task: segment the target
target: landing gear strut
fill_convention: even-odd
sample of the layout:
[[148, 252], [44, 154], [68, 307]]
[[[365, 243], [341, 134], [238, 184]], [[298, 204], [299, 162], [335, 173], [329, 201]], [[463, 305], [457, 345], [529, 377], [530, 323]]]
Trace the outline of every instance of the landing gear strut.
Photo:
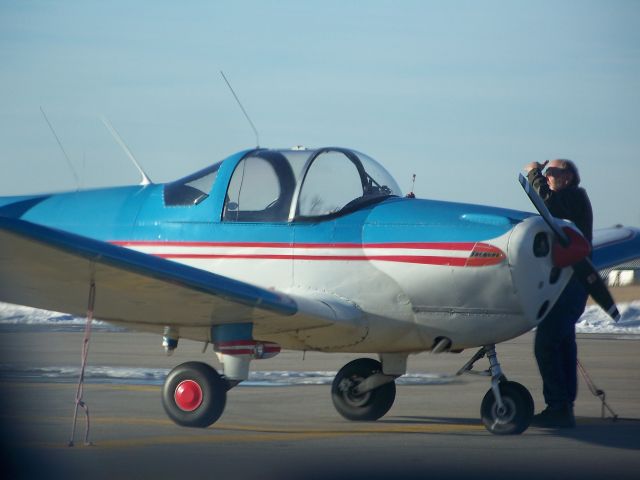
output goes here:
[[[162, 389], [162, 404], [168, 416], [177, 424], [183, 426], [205, 428], [217, 421], [224, 411], [228, 390], [249, 378], [250, 362], [256, 359], [270, 358], [280, 353], [280, 346], [272, 342], [257, 341], [252, 338], [253, 325], [249, 323], [212, 326], [210, 337], [222, 368], [222, 376], [210, 365], [200, 362], [188, 362], [175, 367], [165, 379]], [[168, 326], [164, 328], [163, 345], [167, 353], [171, 354], [178, 344], [180, 331], [175, 327]]]
[[[530, 424], [534, 413], [534, 402], [528, 390], [522, 385], [516, 382], [508, 381], [502, 372], [495, 349], [495, 345], [488, 345], [482, 347], [456, 375], [460, 375], [465, 373], [491, 376], [491, 388], [486, 394], [481, 404], [481, 419], [487, 430], [494, 434], [503, 435], [519, 434], [525, 431]], [[472, 370], [474, 363], [486, 355], [488, 358], [490, 366], [488, 370], [480, 372]]]

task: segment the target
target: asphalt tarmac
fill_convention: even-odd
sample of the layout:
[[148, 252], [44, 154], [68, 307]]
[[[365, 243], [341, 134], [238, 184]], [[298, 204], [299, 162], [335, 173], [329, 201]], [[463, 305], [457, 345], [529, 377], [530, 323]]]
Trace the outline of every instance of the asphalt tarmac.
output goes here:
[[[208, 429], [190, 429], [176, 426], [166, 416], [160, 402], [160, 386], [136, 384], [88, 383], [84, 396], [91, 413], [90, 446], [83, 445], [85, 421], [80, 413], [74, 447], [68, 447], [77, 385], [46, 378], [44, 371], [32, 378], [15, 378], [9, 374], [14, 369], [79, 366], [82, 332], [0, 331], [2, 457], [2, 478], [50, 478], [126, 479], [131, 478], [299, 479], [521, 478], [640, 478], [640, 338], [587, 335], [579, 336], [579, 354], [585, 368], [619, 417], [616, 422], [601, 419], [601, 404], [581, 379], [579, 396], [576, 403], [577, 428], [569, 430], [530, 429], [520, 436], [495, 436], [485, 430], [479, 419], [480, 403], [489, 386], [488, 378], [465, 375], [437, 385], [398, 386], [396, 401], [389, 413], [377, 422], [354, 423], [341, 418], [331, 405], [330, 385], [264, 387], [239, 386], [228, 393], [226, 410], [220, 420]], [[164, 356], [158, 336], [134, 333], [94, 332], [90, 347], [89, 366], [170, 368], [185, 361], [198, 360], [216, 364], [214, 355], [195, 342], [183, 342], [173, 357]], [[542, 407], [542, 389], [532, 351], [532, 333], [497, 346], [498, 356], [506, 376], [529, 387], [539, 411]], [[253, 362], [253, 370], [286, 371], [337, 371], [355, 355], [285, 352], [272, 359]], [[475, 352], [467, 351], [460, 354], [422, 354], [410, 357], [410, 372], [455, 373]], [[484, 370], [487, 361], [482, 359], [477, 366]]]

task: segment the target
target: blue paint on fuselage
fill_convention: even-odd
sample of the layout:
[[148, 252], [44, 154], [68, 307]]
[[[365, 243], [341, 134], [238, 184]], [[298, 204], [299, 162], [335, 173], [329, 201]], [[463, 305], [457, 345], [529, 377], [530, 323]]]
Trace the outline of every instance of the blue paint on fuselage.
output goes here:
[[[488, 206], [430, 200], [394, 198], [375, 206], [366, 221], [364, 242], [369, 243], [398, 242], [473, 242], [495, 238], [509, 231], [512, 227], [532, 214]], [[497, 220], [493, 223], [468, 221], [463, 217], [468, 214], [489, 216]], [[498, 217], [504, 220], [498, 223]]]
[[28, 211], [38, 204], [48, 198], [48, 195], [38, 195], [34, 196], [4, 197], [0, 197], [0, 216], [11, 218], [20, 218]]
[[510, 230], [514, 225], [533, 214], [499, 208], [440, 201], [393, 197], [346, 214], [317, 219], [277, 223], [245, 223], [220, 221], [229, 181], [236, 166], [251, 151], [247, 150], [230, 156], [222, 162], [209, 196], [197, 205], [179, 206], [166, 206], [164, 199], [164, 185], [131, 186], [79, 191], [41, 196], [4, 198], [0, 203], [0, 211], [13, 212], [13, 216], [32, 222], [105, 241], [193, 241], [246, 242], [316, 243], [455, 242], [476, 242], [498, 237]]
[[152, 191], [161, 186], [129, 186], [70, 192], [66, 193], [53, 194], [24, 213], [20, 218], [27, 221], [67, 231], [73, 233], [102, 240], [108, 240], [116, 237], [127, 237], [131, 235], [138, 213]]

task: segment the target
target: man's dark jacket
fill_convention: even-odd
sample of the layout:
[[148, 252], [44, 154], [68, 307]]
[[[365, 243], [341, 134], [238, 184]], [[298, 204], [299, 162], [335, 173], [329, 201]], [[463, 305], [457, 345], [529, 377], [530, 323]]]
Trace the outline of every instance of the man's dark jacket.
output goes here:
[[567, 219], [575, 223], [578, 228], [588, 240], [591, 243], [593, 235], [593, 219], [591, 203], [586, 192], [583, 188], [576, 186], [569, 186], [559, 191], [554, 191], [550, 189], [545, 176], [541, 173], [540, 169], [532, 169], [528, 174], [528, 180], [542, 199], [552, 215], [557, 218]]

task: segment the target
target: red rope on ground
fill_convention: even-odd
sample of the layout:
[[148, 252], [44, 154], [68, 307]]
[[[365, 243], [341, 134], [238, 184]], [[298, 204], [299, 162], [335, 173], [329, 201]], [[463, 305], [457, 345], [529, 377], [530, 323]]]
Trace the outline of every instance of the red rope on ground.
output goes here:
[[95, 296], [95, 283], [92, 282], [90, 287], [88, 305], [87, 316], [84, 334], [81, 358], [81, 366], [75, 401], [75, 406], [71, 436], [68, 446], [74, 446], [75, 431], [77, 422], [78, 408], [82, 407], [85, 412], [86, 420], [86, 426], [84, 444], [91, 445], [89, 439], [90, 419], [88, 406], [83, 400], [85, 371], [88, 357], [92, 321], [94, 312]]
[[596, 387], [594, 383], [579, 359], [578, 358], [577, 365], [579, 370], [583, 376], [584, 380], [592, 394], [600, 399], [602, 403], [601, 406], [601, 418], [605, 420], [605, 408], [610, 412], [612, 421], [617, 421], [618, 416], [611, 408], [606, 401], [606, 393], [602, 390]]

